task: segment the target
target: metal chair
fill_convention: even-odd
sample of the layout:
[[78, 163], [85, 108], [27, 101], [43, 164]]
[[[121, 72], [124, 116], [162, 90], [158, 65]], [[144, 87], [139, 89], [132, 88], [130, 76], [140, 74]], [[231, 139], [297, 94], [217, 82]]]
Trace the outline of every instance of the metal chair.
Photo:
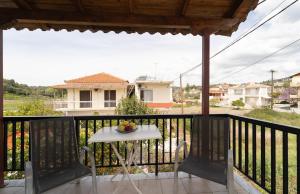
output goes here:
[[[197, 115], [193, 117], [193, 122], [191, 132], [191, 142], [189, 155], [187, 152], [187, 146], [186, 142], [181, 142], [176, 150], [175, 157], [175, 178], [179, 177], [178, 176], [178, 171], [183, 171], [187, 173], [219, 183], [227, 186], [229, 193], [233, 193], [233, 163], [232, 152], [229, 148], [229, 142], [228, 144], [229, 134], [229, 119], [224, 117], [202, 116]], [[182, 147], [184, 147], [184, 151], [187, 157], [179, 166], [178, 164], [179, 152]]]
[[[59, 118], [35, 120], [30, 121], [30, 128], [31, 162], [26, 162], [25, 171], [25, 194], [39, 194], [51, 189], [69, 182], [76, 181], [78, 184], [81, 178], [88, 175], [92, 175], [92, 189], [95, 194], [97, 193], [96, 173], [94, 157], [88, 147], [83, 147], [80, 153], [80, 158], [78, 155], [76, 132], [74, 125], [74, 119], [65, 117], [66, 118]], [[83, 165], [83, 159], [85, 152], [88, 152], [91, 166], [91, 169]]]

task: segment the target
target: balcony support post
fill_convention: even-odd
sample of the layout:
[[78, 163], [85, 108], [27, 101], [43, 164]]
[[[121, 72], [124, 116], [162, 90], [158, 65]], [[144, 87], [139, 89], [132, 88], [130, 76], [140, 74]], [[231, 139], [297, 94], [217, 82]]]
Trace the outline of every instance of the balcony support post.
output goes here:
[[204, 116], [208, 116], [209, 114], [209, 88], [210, 70], [210, 64], [209, 60], [210, 56], [210, 35], [209, 33], [205, 33], [202, 37], [202, 113]]
[[4, 187], [4, 156], [3, 158], [4, 152], [4, 147], [7, 145], [4, 145], [4, 134], [3, 115], [3, 30], [0, 29], [0, 188], [3, 187]]
[[202, 138], [202, 153], [204, 158], [209, 159], [209, 117], [209, 92], [210, 66], [209, 62], [210, 54], [210, 33], [204, 33], [202, 36], [202, 106], [201, 104], [202, 110], [202, 114], [204, 117], [203, 124], [202, 122], [203, 128], [202, 126], [203, 131]]

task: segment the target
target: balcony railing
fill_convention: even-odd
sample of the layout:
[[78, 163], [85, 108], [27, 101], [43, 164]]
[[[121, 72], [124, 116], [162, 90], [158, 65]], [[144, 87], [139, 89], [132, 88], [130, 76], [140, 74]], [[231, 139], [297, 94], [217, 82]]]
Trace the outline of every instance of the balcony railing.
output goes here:
[[61, 110], [68, 109], [68, 110], [86, 108], [92, 108], [93, 106], [93, 102], [91, 101], [61, 101], [57, 100], [59, 101], [53, 101], [53, 108], [56, 110]]
[[[300, 165], [300, 129], [294, 127], [276, 124], [269, 122], [238, 116], [224, 114], [222, 115], [213, 115], [219, 117], [229, 117], [231, 122], [230, 146], [233, 151], [235, 168], [255, 183], [262, 189], [270, 193], [293, 193], [300, 192], [300, 167], [296, 167]], [[113, 116], [75, 116], [76, 128], [79, 139], [80, 146], [86, 145], [90, 146], [94, 152], [97, 166], [102, 173], [106, 169], [110, 170], [114, 167], [119, 167], [120, 163], [114, 154], [110, 145], [102, 143], [89, 145], [87, 141], [90, 136], [103, 126], [111, 126], [118, 125], [121, 120], [133, 120], [139, 124], [155, 124], [161, 131], [162, 135], [162, 139], [158, 140], [148, 140], [141, 142], [140, 146], [139, 161], [138, 165], [146, 165], [149, 169], [157, 174], [163, 171], [172, 171], [172, 164], [174, 164], [174, 151], [179, 142], [183, 140], [190, 141], [190, 130], [192, 126], [193, 115], [142, 115], [124, 116], [117, 115]], [[5, 131], [4, 138], [4, 167], [5, 171], [24, 171], [24, 162], [30, 158], [29, 147], [30, 146], [29, 129], [29, 121], [35, 119], [40, 119], [46, 117], [4, 117], [4, 127]], [[122, 154], [127, 155], [124, 143], [118, 142], [117, 147]], [[185, 157], [184, 153], [181, 153], [181, 158]]]

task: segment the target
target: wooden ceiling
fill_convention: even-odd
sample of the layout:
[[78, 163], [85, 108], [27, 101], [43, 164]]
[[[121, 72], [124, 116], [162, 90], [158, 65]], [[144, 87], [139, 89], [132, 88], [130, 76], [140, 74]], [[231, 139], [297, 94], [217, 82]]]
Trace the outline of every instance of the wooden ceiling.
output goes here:
[[143, 33], [147, 32], [151, 34], [157, 33], [164, 34], [168, 33], [175, 34], [186, 34], [201, 35], [204, 33], [211, 33], [230, 36], [246, 18], [249, 12], [257, 6], [258, 0], [0, 0], [0, 28], [5, 30], [12, 28], [19, 30], [26, 28], [30, 30], [34, 30], [38, 29], [45, 30], [49, 30], [53, 29], [57, 31], [64, 29], [68, 31], [78, 30], [83, 31], [89, 30], [93, 32], [101, 31], [106, 32], [112, 31], [119, 33], [124, 31], [128, 33]]

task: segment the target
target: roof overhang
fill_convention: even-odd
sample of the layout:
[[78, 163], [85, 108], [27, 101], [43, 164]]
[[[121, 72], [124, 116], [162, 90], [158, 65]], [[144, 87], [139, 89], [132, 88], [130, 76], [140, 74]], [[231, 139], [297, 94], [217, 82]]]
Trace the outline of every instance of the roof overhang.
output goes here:
[[127, 82], [122, 82], [124, 83], [70, 83], [59, 85], [52, 86], [52, 88], [61, 89], [122, 89], [126, 88], [128, 84]]
[[162, 81], [148, 80], [138, 80], [134, 82], [137, 84], [144, 84], [159, 85], [169, 85], [173, 83], [172, 81]]
[[54, 0], [40, 1], [18, 0], [9, 0], [5, 1], [0, 1], [0, 29], [11, 29], [9, 28], [36, 30], [36, 29], [47, 30], [61, 30], [65, 29], [69, 31], [77, 30], [82, 31], [89, 30], [93, 32], [99, 31], [108, 32], [113, 31], [117, 33], [124, 31], [128, 33], [157, 33], [186, 34], [201, 35], [205, 33], [225, 35], [231, 35], [238, 27], [241, 22], [245, 20], [249, 12], [257, 6], [258, 0], [219, 0], [209, 1], [187, 0], [178, 0], [174, 1], [156, 0], [155, 2], [143, 0], [125, 0], [115, 1], [103, 0], [99, 1], [93, 0], [89, 1], [71, 0], [73, 1], [65, 0], [58, 1]]

